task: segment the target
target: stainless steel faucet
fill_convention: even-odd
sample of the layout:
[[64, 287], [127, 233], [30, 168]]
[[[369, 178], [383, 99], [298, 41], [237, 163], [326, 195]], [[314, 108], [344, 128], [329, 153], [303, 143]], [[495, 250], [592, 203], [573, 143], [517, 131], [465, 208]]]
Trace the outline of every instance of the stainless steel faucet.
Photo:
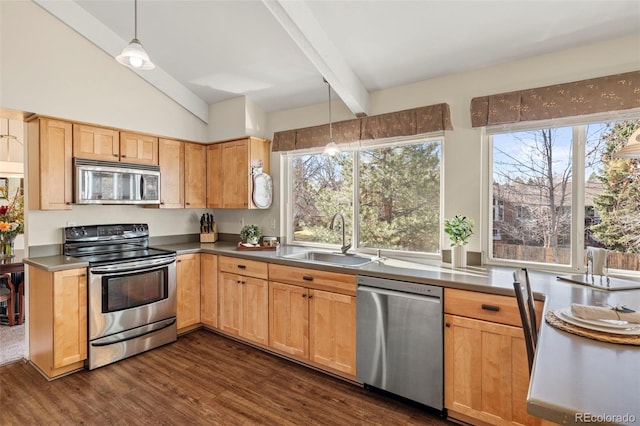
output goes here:
[[345, 220], [343, 215], [339, 212], [338, 212], [333, 215], [330, 226], [331, 231], [332, 230], [334, 229], [336, 217], [340, 217], [342, 224], [341, 222], [342, 230], [342, 243], [341, 252], [346, 255], [347, 251], [351, 248], [351, 240], [347, 245], [346, 241], [345, 230]]

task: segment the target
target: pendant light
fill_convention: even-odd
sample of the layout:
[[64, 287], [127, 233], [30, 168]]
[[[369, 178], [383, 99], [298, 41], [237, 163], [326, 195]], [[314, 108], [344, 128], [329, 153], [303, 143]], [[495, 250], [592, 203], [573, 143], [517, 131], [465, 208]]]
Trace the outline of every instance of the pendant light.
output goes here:
[[148, 55], [140, 42], [137, 38], [137, 0], [134, 0], [134, 37], [128, 45], [123, 50], [121, 54], [116, 57], [116, 60], [120, 63], [134, 69], [147, 70], [151, 70], [155, 68], [155, 66], [150, 60]]
[[335, 156], [336, 154], [340, 153], [340, 149], [335, 142], [332, 135], [332, 128], [331, 105], [331, 85], [324, 79], [328, 86], [329, 112], [329, 143], [325, 147], [323, 153], [325, 155], [331, 156]]
[[640, 129], [638, 129], [629, 137], [628, 141], [624, 147], [615, 153], [614, 152], [613, 157], [620, 158], [640, 158]]

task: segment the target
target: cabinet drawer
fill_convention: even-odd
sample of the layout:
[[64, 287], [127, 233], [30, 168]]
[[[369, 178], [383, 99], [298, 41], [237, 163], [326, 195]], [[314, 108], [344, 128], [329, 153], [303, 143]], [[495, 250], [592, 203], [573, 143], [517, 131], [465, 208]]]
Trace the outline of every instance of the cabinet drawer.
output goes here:
[[[521, 327], [522, 324], [518, 307], [517, 302], [515, 297], [497, 295], [463, 290], [445, 288], [444, 307], [445, 313], [472, 318]], [[540, 302], [536, 302], [536, 310], [539, 318], [541, 310], [541, 306]]]
[[268, 267], [266, 262], [255, 261], [232, 257], [220, 256], [218, 262], [220, 271], [227, 272], [264, 279], [267, 279], [268, 275]]
[[356, 277], [353, 275], [310, 269], [273, 264], [269, 264], [269, 280], [274, 281], [303, 286], [308, 288], [321, 290], [344, 294], [352, 296], [356, 296]]

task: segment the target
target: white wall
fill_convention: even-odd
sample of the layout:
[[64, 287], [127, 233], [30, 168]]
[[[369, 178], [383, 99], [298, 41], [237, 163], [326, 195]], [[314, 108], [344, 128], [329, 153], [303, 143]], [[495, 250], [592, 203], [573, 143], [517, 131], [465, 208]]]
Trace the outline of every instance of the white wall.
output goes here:
[[[276, 131], [328, 123], [328, 107], [325, 103], [302, 108], [265, 114], [251, 101], [241, 97], [210, 107], [211, 125], [207, 126], [154, 88], [33, 3], [0, 1], [0, 106], [26, 111], [202, 142], [233, 138], [249, 134], [270, 138]], [[454, 130], [446, 133], [445, 155], [445, 218], [460, 213], [481, 219], [481, 132], [470, 127], [469, 104], [472, 97], [513, 90], [548, 85], [640, 69], [640, 32], [636, 35], [465, 73], [451, 75], [371, 93], [371, 115], [444, 102], [450, 104]], [[156, 210], [137, 207], [75, 206], [70, 212], [28, 211], [29, 245], [60, 243], [61, 228], [69, 221], [79, 224], [128, 221], [149, 222], [152, 236], [198, 233], [197, 219], [201, 210]], [[284, 233], [271, 228], [272, 219], [279, 219], [280, 162], [278, 153], [272, 155], [271, 173], [274, 179], [274, 204], [270, 209], [257, 211], [219, 210], [214, 211], [221, 232], [236, 233], [240, 231], [240, 219], [263, 226], [265, 234]], [[334, 101], [332, 107], [333, 121], [354, 118], [341, 101]], [[480, 251], [480, 233], [472, 238], [469, 249]], [[243, 127], [245, 134], [237, 134]], [[227, 116], [229, 121], [218, 119]]]

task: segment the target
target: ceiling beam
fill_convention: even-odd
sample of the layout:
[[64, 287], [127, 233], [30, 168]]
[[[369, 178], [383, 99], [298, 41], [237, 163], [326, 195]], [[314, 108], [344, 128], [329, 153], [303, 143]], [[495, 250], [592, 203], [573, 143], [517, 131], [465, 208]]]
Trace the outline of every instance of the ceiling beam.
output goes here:
[[[131, 40], [124, 40], [85, 10], [74, 1], [44, 0], [34, 0], [34, 2], [101, 49], [114, 59]], [[209, 118], [208, 105], [201, 99], [161, 68], [157, 67], [151, 71], [130, 70], [138, 75], [205, 123], [208, 123]]]
[[349, 109], [357, 116], [369, 115], [369, 93], [329, 38], [308, 7], [303, 1], [277, 0], [262, 0], [263, 3], [333, 89]]

